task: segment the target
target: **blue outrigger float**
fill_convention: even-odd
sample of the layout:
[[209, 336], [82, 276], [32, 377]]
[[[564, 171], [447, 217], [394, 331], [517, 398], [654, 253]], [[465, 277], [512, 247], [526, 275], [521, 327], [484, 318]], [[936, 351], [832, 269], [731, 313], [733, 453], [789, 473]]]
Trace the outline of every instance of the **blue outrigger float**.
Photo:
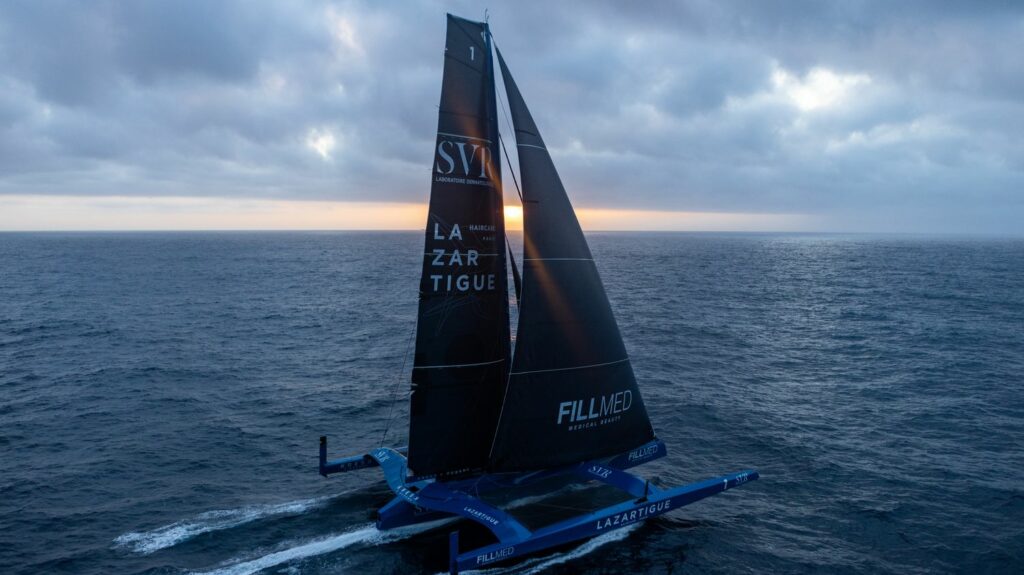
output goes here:
[[[500, 53], [493, 46], [488, 25], [449, 15], [443, 81], [421, 281], [411, 397], [409, 447], [381, 447], [357, 456], [329, 460], [326, 437], [320, 438], [319, 471], [322, 476], [379, 466], [395, 498], [378, 511], [377, 527], [383, 530], [447, 519], [468, 519], [488, 529], [496, 542], [470, 551], [461, 552], [458, 530], [450, 534], [449, 572], [477, 569], [624, 527], [660, 515], [758, 478], [752, 469], [670, 489], [660, 489], [625, 470], [667, 455], [665, 444], [655, 436], [616, 323], [590, 251], [543, 140]], [[598, 482], [628, 494], [626, 501], [533, 530], [502, 509], [483, 500], [481, 495], [557, 478], [577, 483]], [[500, 159], [504, 146], [499, 138], [493, 53], [500, 67], [515, 132], [522, 186], [515, 182], [523, 208], [524, 242], [521, 275], [505, 234]], [[513, 348], [509, 318], [509, 267], [519, 310], [517, 337]]]

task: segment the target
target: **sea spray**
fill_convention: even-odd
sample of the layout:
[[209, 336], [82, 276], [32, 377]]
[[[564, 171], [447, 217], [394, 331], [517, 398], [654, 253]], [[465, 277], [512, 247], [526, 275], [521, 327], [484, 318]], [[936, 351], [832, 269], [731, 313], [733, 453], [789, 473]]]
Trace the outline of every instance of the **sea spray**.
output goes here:
[[187, 520], [180, 521], [147, 531], [125, 533], [117, 537], [114, 541], [115, 546], [127, 549], [133, 552], [145, 555], [179, 544], [205, 533], [233, 528], [265, 518], [276, 516], [300, 514], [323, 505], [333, 497], [337, 496], [308, 499], [276, 504], [253, 505], [232, 509], [207, 511]]
[[[625, 539], [641, 525], [639, 523], [600, 535], [588, 540], [572, 550], [542, 557], [535, 557], [526, 559], [516, 564], [507, 566], [475, 571], [478, 575], [536, 575], [544, 572], [553, 566], [565, 563], [587, 555], [607, 544]], [[436, 575], [443, 575], [441, 572]]]
[[385, 540], [386, 536], [371, 524], [355, 530], [323, 538], [319, 538], [308, 542], [250, 560], [232, 564], [209, 571], [197, 572], [193, 575], [249, 575], [274, 566], [294, 560], [302, 559], [336, 551], [356, 544], [380, 542]]
[[252, 559], [230, 562], [226, 565], [209, 571], [196, 572], [192, 575], [249, 575], [290, 561], [304, 559], [337, 551], [357, 544], [376, 545], [400, 540], [454, 521], [454, 519], [443, 519], [412, 526], [382, 532], [372, 525], [367, 525], [339, 534], [312, 540]]

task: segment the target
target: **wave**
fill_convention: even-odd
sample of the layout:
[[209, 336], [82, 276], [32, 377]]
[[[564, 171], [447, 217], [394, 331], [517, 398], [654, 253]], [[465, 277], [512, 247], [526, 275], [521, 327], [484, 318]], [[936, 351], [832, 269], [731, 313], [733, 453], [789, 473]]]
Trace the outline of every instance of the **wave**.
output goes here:
[[115, 546], [122, 547], [139, 554], [147, 555], [168, 547], [174, 546], [205, 533], [232, 528], [264, 518], [273, 516], [299, 514], [323, 505], [334, 496], [316, 498], [276, 504], [253, 505], [235, 509], [207, 511], [191, 519], [180, 521], [148, 531], [124, 533], [114, 540]]

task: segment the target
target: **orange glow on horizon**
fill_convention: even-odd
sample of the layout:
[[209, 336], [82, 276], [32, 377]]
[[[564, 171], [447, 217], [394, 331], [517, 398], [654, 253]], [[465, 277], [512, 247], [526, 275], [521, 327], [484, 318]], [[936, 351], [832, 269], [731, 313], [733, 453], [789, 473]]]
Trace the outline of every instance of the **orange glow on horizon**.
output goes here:
[[[9, 195], [0, 197], [0, 230], [357, 230], [424, 230], [427, 219], [427, 206], [422, 203], [272, 200], [186, 197], [59, 196]], [[585, 231], [809, 231], [815, 224], [814, 218], [799, 214], [767, 214], [720, 212], [696, 212], [581, 208], [576, 213]], [[504, 206], [507, 230], [522, 231], [523, 217], [521, 205]]]
[[813, 222], [811, 217], [801, 214], [777, 214], [763, 213], [631, 210], [595, 208], [581, 208], [576, 210], [577, 216], [584, 231], [782, 231], [805, 231]]

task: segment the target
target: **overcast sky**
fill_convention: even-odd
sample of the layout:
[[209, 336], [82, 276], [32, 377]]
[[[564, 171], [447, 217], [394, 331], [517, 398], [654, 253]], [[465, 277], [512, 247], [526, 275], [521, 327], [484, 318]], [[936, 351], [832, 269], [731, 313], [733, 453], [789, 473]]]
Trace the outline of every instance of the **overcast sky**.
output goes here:
[[[488, 5], [492, 31], [535, 117], [576, 206], [588, 209], [759, 215], [783, 228], [828, 230], [1022, 233], [1024, 215], [1024, 2], [724, 2], [356, 2], [70, 1], [10, 0], [0, 3], [0, 212], [0, 228], [18, 227], [14, 214], [43, 228], [58, 205], [89, 205], [63, 227], [108, 213], [159, 213], [196, 205], [333, 206], [343, 211], [348, 202], [423, 204], [427, 198], [440, 88], [446, 11], [479, 20]], [[218, 228], [216, 216], [201, 225]]]

